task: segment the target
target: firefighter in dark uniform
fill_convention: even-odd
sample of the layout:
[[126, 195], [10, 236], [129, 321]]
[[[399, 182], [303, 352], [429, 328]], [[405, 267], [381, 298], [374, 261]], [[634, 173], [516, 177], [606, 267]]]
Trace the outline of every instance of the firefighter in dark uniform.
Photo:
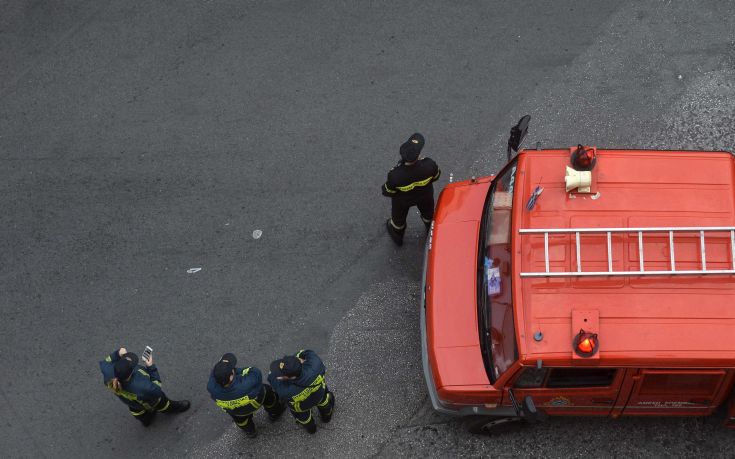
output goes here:
[[150, 425], [156, 412], [167, 413], [179, 413], [187, 410], [190, 406], [190, 402], [186, 400], [177, 401], [169, 399], [162, 390], [160, 376], [151, 356], [149, 360], [144, 360], [145, 367], [138, 365], [138, 358], [136, 354], [127, 352], [124, 347], [108, 355], [100, 364], [104, 383], [121, 401], [127, 405], [132, 415], [145, 426]]
[[273, 388], [280, 398], [288, 403], [289, 408], [295, 420], [311, 434], [317, 433], [317, 425], [311, 410], [316, 407], [323, 423], [330, 422], [335, 405], [334, 395], [328, 389], [325, 380], [326, 368], [317, 354], [310, 350], [302, 350], [294, 355], [285, 356], [271, 363], [268, 379]]
[[263, 384], [261, 371], [257, 367], [236, 368], [237, 359], [233, 353], [225, 353], [213, 368], [207, 385], [207, 389], [215, 403], [224, 411], [232, 417], [233, 421], [247, 436], [252, 438], [257, 436], [257, 432], [253, 418], [254, 413], [263, 406], [272, 422], [277, 420], [285, 409], [285, 405], [268, 384]]
[[434, 208], [433, 182], [439, 179], [441, 172], [437, 164], [430, 158], [420, 158], [420, 154], [425, 142], [424, 137], [418, 133], [414, 133], [400, 148], [401, 161], [388, 173], [387, 180], [382, 188], [382, 194], [392, 198], [392, 205], [391, 218], [387, 220], [386, 225], [388, 233], [393, 241], [398, 246], [402, 245], [408, 211], [413, 206], [417, 206], [428, 232], [433, 217]]

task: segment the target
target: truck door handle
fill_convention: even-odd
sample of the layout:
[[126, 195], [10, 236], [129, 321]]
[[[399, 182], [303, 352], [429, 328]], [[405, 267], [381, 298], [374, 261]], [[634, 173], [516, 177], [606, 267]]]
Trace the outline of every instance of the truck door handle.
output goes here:
[[615, 400], [611, 399], [607, 399], [593, 398], [592, 401], [593, 403], [598, 404], [613, 404]]

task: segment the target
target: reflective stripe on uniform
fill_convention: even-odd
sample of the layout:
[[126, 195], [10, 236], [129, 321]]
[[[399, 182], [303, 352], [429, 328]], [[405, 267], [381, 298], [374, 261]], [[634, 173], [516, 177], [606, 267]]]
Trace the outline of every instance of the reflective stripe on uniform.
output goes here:
[[394, 190], [388, 187], [387, 183], [385, 183], [384, 186], [385, 191], [392, 194], [397, 193], [397, 190]]
[[306, 387], [303, 391], [293, 397], [289, 402], [294, 410], [298, 412], [307, 411], [301, 409], [300, 403], [306, 400], [313, 394], [323, 388], [326, 388], [325, 380], [323, 375], [319, 375], [315, 379], [310, 386]]
[[216, 404], [221, 408], [227, 410], [231, 410], [246, 406], [252, 406], [256, 410], [262, 405], [256, 399], [252, 399], [246, 395], [240, 398], [232, 400], [215, 400]]
[[434, 179], [433, 175], [421, 181], [414, 182], [408, 185], [404, 186], [398, 186], [397, 189], [403, 192], [407, 192], [412, 190], [417, 187], [425, 186], [432, 182]]
[[321, 407], [325, 407], [328, 406], [331, 394], [330, 392], [327, 392], [324, 401], [320, 402], [317, 406]]
[[397, 230], [403, 230], [406, 226], [405, 224], [401, 226], [398, 226], [393, 222], [392, 218], [388, 221], [390, 221], [391, 226]]
[[309, 413], [309, 416], [306, 421], [301, 421], [300, 419], [296, 418], [296, 421], [300, 423], [301, 424], [309, 424], [312, 420], [312, 415], [313, 414]]
[[165, 406], [157, 410], [160, 412], [163, 412], [167, 410], [170, 406], [171, 405], [171, 401], [169, 400], [167, 400]]
[[135, 412], [131, 411], [131, 413], [132, 415], [138, 417], [136, 416], [140, 416], [146, 413], [146, 410], [143, 410]]
[[236, 425], [240, 426], [241, 427], [246, 426], [249, 422], [250, 419], [249, 418], [245, 418], [245, 420], [241, 422], [239, 422], [235, 421]]

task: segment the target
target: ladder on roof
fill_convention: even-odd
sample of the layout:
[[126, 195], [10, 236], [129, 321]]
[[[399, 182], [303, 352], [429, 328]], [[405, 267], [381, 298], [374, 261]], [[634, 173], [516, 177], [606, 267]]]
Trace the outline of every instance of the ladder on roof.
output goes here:
[[[555, 229], [519, 229], [520, 235], [534, 234], [544, 234], [544, 243], [545, 271], [537, 272], [521, 272], [520, 277], [559, 277], [582, 276], [643, 276], [666, 275], [686, 275], [735, 274], [735, 227], [652, 227], [630, 228], [577, 228]], [[638, 242], [639, 270], [635, 271], [614, 271], [612, 265], [612, 233], [622, 233], [626, 234], [637, 233]], [[549, 234], [574, 234], [576, 242], [576, 271], [550, 271], [549, 250]], [[607, 271], [582, 271], [580, 234], [600, 233], [606, 233], [607, 239]], [[646, 271], [644, 264], [643, 233], [668, 233], [670, 258], [670, 269]], [[676, 270], [674, 233], [699, 233], [701, 261], [701, 269], [695, 270]], [[730, 269], [707, 270], [705, 235], [708, 232], [730, 233]]]

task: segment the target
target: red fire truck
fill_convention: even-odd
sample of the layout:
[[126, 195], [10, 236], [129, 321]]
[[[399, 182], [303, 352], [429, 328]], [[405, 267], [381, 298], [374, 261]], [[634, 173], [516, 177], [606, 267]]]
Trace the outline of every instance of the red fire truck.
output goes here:
[[448, 184], [441, 193], [426, 246], [421, 307], [422, 354], [425, 377], [433, 407], [442, 413], [464, 416], [471, 431], [491, 431], [561, 415], [590, 416], [704, 416], [722, 413], [726, 427], [735, 428], [734, 380], [735, 376], [735, 158], [729, 152], [613, 150], [582, 146], [558, 149], [524, 149], [511, 158], [525, 135], [530, 117], [526, 116], [511, 131], [508, 150], [509, 162], [496, 175]]

